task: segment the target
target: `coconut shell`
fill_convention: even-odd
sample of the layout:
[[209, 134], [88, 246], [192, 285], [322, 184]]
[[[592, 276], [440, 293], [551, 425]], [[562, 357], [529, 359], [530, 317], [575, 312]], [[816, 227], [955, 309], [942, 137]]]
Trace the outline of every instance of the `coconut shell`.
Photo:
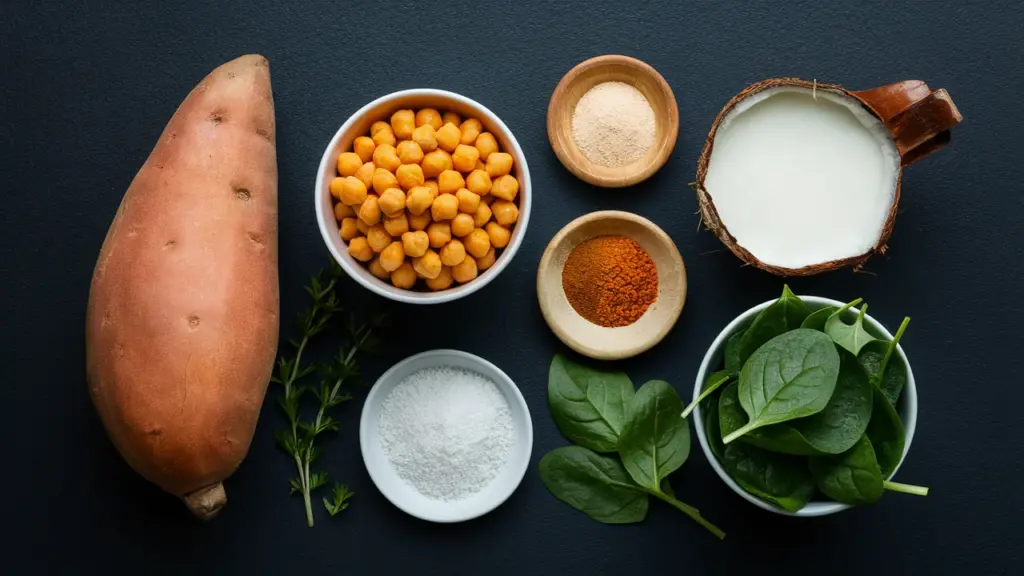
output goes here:
[[[807, 276], [853, 266], [856, 272], [875, 254], [884, 254], [887, 249], [887, 242], [893, 230], [900, 197], [902, 168], [940, 149], [950, 141], [950, 128], [961, 121], [962, 117], [944, 89], [931, 91], [923, 81], [906, 81], [861, 92], [852, 92], [839, 85], [793, 78], [772, 78], [752, 84], [729, 100], [717, 116], [706, 138], [698, 163], [696, 180], [692, 186], [696, 192], [703, 223], [712, 232], [739, 258], [747, 264], [780, 276]], [[894, 139], [901, 157], [901, 167], [898, 173], [893, 204], [875, 246], [865, 253], [858, 256], [816, 264], [795, 269], [769, 265], [759, 260], [737, 242], [720, 218], [710, 194], [706, 190], [705, 181], [714, 147], [714, 142], [718, 127], [731, 110], [745, 99], [761, 91], [780, 86], [794, 86], [812, 90], [824, 90], [848, 96], [858, 101], [884, 124]]]

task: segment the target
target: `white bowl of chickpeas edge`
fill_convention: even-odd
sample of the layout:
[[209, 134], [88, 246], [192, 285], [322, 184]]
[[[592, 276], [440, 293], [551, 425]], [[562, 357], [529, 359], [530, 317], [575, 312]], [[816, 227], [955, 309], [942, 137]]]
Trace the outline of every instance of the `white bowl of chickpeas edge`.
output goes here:
[[349, 276], [365, 287], [385, 297], [402, 302], [426, 304], [449, 302], [477, 291], [498, 275], [515, 255], [526, 232], [531, 206], [531, 187], [528, 166], [520, 145], [506, 125], [485, 106], [463, 95], [436, 89], [411, 89], [383, 96], [362, 107], [341, 126], [323, 153], [315, 186], [315, 204], [320, 232], [330, 252]]

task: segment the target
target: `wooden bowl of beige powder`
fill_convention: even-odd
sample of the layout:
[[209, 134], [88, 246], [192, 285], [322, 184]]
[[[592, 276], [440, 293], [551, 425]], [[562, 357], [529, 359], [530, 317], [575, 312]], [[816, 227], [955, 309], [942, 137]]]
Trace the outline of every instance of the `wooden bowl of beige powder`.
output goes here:
[[655, 69], [640, 60], [622, 55], [604, 55], [587, 60], [575, 66], [560, 81], [550, 99], [547, 116], [548, 137], [554, 152], [565, 167], [582, 180], [600, 187], [623, 187], [633, 185], [648, 178], [663, 166], [673, 150], [678, 134], [679, 123], [677, 103], [669, 85]]

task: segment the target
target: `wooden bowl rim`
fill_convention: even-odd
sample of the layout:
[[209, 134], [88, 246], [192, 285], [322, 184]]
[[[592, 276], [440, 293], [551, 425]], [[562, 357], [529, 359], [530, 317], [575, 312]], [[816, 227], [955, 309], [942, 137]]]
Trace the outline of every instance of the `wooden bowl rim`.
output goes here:
[[[576, 65], [564, 75], [556, 86], [549, 101], [547, 116], [547, 128], [549, 143], [559, 160], [569, 171], [582, 180], [596, 186], [613, 188], [630, 186], [647, 179], [663, 167], [674, 149], [678, 136], [679, 127], [678, 106], [673, 90], [661, 74], [650, 65], [636, 58], [619, 54], [608, 54], [590, 58]], [[667, 121], [662, 141], [668, 143], [653, 161], [634, 172], [621, 174], [617, 176], [598, 175], [593, 172], [594, 168], [600, 166], [591, 162], [580, 152], [581, 163], [568, 154], [555, 135], [562, 122], [558, 118], [556, 111], [569, 104], [565, 98], [570, 88], [585, 72], [612, 65], [621, 65], [634, 69], [641, 75], [649, 77], [665, 95], [671, 112], [666, 119], [656, 115], [656, 122]]]

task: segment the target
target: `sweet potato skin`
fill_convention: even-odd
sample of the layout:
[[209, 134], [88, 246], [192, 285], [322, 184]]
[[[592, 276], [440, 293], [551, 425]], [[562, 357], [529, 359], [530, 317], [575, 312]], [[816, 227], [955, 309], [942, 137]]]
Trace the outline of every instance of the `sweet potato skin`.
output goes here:
[[[197, 516], [212, 517], [225, 502], [220, 482], [235, 472], [248, 450], [275, 359], [279, 327], [279, 306], [277, 238], [277, 175], [274, 110], [267, 59], [249, 54], [218, 67], [193, 89], [172, 117], [151, 154], [130, 185], [104, 240], [91, 283], [86, 330], [87, 376], [92, 400], [113, 443], [133, 469], [165, 490], [183, 498]], [[203, 492], [202, 505], [195, 504], [187, 495]]]

